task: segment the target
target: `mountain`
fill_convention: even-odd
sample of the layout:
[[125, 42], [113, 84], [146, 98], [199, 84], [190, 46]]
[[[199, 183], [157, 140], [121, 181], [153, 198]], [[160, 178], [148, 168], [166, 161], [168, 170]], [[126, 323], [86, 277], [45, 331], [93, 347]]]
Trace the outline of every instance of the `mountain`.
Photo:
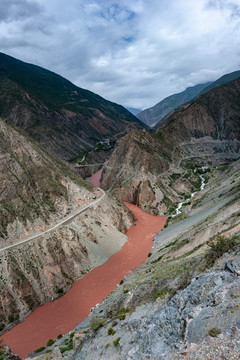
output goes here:
[[236, 159], [240, 157], [240, 79], [236, 79], [212, 90], [200, 96], [190, 103], [184, 105], [167, 117], [162, 125], [152, 134], [148, 134], [144, 131], [133, 131], [118, 141], [108, 164], [103, 171], [101, 183], [103, 188], [116, 195], [119, 199], [136, 203], [143, 209], [154, 214], [161, 213], [170, 214], [176, 207], [177, 203], [184, 199], [185, 194], [189, 194], [201, 186], [200, 176], [193, 170], [200, 165], [217, 166], [222, 163]]
[[210, 85], [212, 83], [206, 83], [204, 84], [200, 84], [190, 87], [189, 87], [182, 92], [169, 96], [158, 103], [152, 107], [144, 110], [136, 115], [139, 119], [147, 125], [153, 128], [157, 124], [161, 122], [169, 113], [177, 108], [181, 105], [190, 101], [198, 95], [205, 87]]
[[52, 154], [60, 158], [68, 161], [76, 159], [82, 159], [89, 151], [102, 149], [102, 142], [112, 138], [116, 139], [134, 128], [140, 129], [146, 126], [123, 107], [107, 100], [87, 90], [78, 87], [62, 77], [52, 72], [37, 66], [25, 63], [0, 52], [0, 115], [11, 123], [22, 129]]
[[[71, 287], [76, 280], [82, 277], [93, 268], [107, 261], [111, 255], [120, 250], [126, 240], [125, 232], [133, 223], [133, 217], [126, 207], [106, 196], [97, 204], [78, 216], [73, 216], [87, 205], [92, 203], [102, 195], [100, 191], [74, 173], [64, 163], [50, 155], [35, 142], [25, 135], [23, 131], [0, 118], [0, 264], [0, 332], [5, 331], [24, 319], [33, 309], [46, 302], [57, 298]], [[33, 240], [15, 245], [36, 236]]]
[[[240, 78], [208, 91], [171, 114], [155, 133], [150, 134], [145, 131], [134, 130], [118, 140], [109, 162], [102, 173], [101, 184], [111, 193], [120, 199], [133, 202], [152, 214], [163, 212], [169, 215], [165, 226], [155, 237], [152, 249], [144, 263], [125, 277], [104, 301], [93, 309], [90, 315], [71, 332], [47, 344], [47, 348], [41, 348], [33, 354], [38, 360], [50, 357], [64, 357], [76, 360], [93, 360], [97, 358], [122, 359], [146, 359], [173, 360], [215, 357], [228, 358], [231, 351], [231, 358], [239, 358], [239, 321], [240, 227], [239, 216], [240, 198], [239, 194], [240, 176]], [[139, 233], [139, 243], [143, 240]]]
[[231, 73], [226, 74], [210, 84], [211, 85], [206, 86], [200, 93], [201, 94], [203, 94], [214, 88], [222, 85], [235, 79], [240, 78], [240, 71], [236, 71]]
[[127, 108], [127, 110], [133, 114], [134, 115], [135, 115], [142, 111], [141, 109], [133, 108]]

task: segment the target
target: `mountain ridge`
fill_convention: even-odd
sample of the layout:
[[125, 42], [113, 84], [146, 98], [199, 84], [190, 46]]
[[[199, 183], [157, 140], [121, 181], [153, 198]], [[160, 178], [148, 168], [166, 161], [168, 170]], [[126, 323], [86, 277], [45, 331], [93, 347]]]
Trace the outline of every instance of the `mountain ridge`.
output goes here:
[[177, 108], [183, 104], [188, 102], [200, 93], [201, 90], [210, 84], [210, 82], [202, 84], [198, 84], [187, 88], [183, 91], [169, 96], [160, 101], [160, 102], [149, 108], [144, 110], [136, 115], [137, 117], [150, 127], [159, 126], [166, 116], [168, 116], [170, 112], [174, 111]]
[[60, 158], [68, 161], [77, 158], [81, 158], [91, 150], [95, 149], [98, 143], [114, 136], [121, 136], [122, 133], [126, 133], [133, 128], [142, 128], [146, 126], [139, 120], [122, 106], [106, 100], [88, 90], [82, 89], [78, 87], [62, 77], [52, 72], [35, 65], [29, 64], [13, 58], [0, 52], [0, 115], [21, 128], [51, 153]]

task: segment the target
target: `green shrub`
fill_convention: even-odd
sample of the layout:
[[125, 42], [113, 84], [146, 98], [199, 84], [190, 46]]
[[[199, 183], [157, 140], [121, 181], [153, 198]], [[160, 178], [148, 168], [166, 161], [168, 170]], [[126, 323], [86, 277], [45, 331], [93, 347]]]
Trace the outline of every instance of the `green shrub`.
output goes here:
[[210, 329], [209, 328], [208, 334], [213, 337], [216, 337], [223, 332], [220, 330], [222, 329], [214, 327]]
[[150, 251], [148, 254], [148, 257], [151, 257], [152, 253]]
[[113, 328], [109, 328], [108, 331], [108, 335], [114, 335], [116, 332]]
[[13, 322], [14, 321], [14, 317], [15, 316], [12, 315], [8, 316], [8, 318], [9, 322]]
[[61, 339], [63, 336], [64, 335], [60, 334], [57, 336], [57, 339]]
[[6, 354], [4, 350], [5, 349], [0, 348], [0, 360], [3, 360], [5, 358]]
[[119, 320], [125, 320], [126, 316], [126, 314], [121, 314], [123, 315], [119, 315]]
[[104, 325], [105, 321], [102, 319], [96, 318], [98, 317], [93, 317], [90, 321], [90, 328], [92, 331], [96, 331]]
[[46, 347], [41, 347], [39, 348], [34, 351], [35, 353], [39, 353], [43, 351], [45, 348]]
[[115, 314], [115, 316], [117, 316], [121, 314], [127, 313], [131, 312], [130, 311], [128, 307], [126, 308], [122, 308], [118, 310]]
[[124, 281], [125, 280], [121, 280], [119, 284], [122, 285]]
[[119, 337], [113, 341], [113, 344], [116, 348], [118, 346], [120, 339], [120, 337]]
[[155, 300], [160, 297], [162, 297], [167, 294], [169, 290], [168, 288], [163, 288], [165, 289], [162, 289], [153, 293], [154, 300]]
[[209, 248], [206, 254], [205, 253], [206, 266], [209, 267], [213, 266], [214, 262], [224, 254], [230, 250], [239, 243], [239, 237], [225, 238], [221, 236], [217, 236], [217, 237], [210, 239], [208, 243]]
[[49, 346], [53, 345], [55, 341], [53, 339], [49, 339], [47, 343], [47, 346]]

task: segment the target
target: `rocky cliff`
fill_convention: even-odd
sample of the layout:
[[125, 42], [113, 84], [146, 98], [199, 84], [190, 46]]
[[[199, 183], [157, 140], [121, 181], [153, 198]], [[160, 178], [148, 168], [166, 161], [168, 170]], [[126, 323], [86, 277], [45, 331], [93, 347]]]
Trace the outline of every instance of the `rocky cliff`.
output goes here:
[[1, 249], [29, 238], [48, 229], [70, 215], [75, 213], [101, 196], [99, 191], [72, 172], [62, 163], [49, 155], [35, 143], [31, 141], [18, 131], [1, 119], [0, 124], [0, 181], [1, 185], [0, 202], [0, 307], [0, 328], [2, 332], [24, 319], [33, 309], [49, 300], [55, 299], [66, 291], [74, 282], [96, 266], [101, 264], [122, 247], [126, 240], [124, 233], [133, 222], [133, 217], [127, 209], [119, 203], [106, 197], [101, 203], [97, 204], [80, 215], [31, 241], [6, 250]]

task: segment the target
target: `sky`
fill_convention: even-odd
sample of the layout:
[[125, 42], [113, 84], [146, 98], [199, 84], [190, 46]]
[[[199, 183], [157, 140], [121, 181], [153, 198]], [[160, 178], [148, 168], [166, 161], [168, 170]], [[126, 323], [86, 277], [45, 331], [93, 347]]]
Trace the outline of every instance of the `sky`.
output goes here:
[[184, 90], [186, 87], [215, 80], [224, 74], [240, 69], [240, 0], [81, 0], [0, 0], [0, 51], [24, 61], [42, 66], [63, 76], [78, 86], [92, 91], [110, 100], [128, 107], [144, 109], [154, 105], [167, 96]]

